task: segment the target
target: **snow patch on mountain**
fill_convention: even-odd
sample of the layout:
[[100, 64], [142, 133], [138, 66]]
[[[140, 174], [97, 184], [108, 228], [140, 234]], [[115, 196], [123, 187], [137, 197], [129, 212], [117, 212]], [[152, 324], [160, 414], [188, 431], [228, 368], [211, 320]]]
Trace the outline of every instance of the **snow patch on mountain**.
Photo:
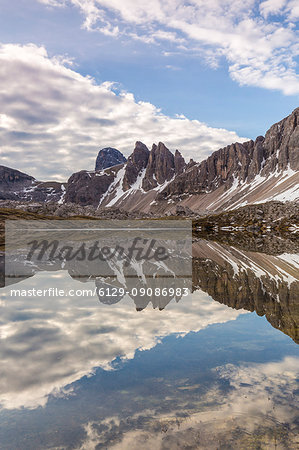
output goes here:
[[107, 197], [114, 192], [115, 188], [116, 190], [113, 197], [107, 205], [106, 204], [107, 207], [112, 206], [119, 200], [124, 193], [122, 184], [124, 173], [125, 175], [125, 167], [122, 167], [118, 172], [116, 177], [106, 192], [102, 197], [100, 200], [98, 207], [102, 204], [106, 197]]

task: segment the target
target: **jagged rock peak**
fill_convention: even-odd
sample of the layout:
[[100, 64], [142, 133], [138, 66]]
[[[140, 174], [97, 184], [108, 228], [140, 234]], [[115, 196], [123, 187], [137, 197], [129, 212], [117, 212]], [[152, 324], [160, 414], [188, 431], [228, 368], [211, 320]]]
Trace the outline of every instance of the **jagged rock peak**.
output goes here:
[[150, 153], [147, 167], [145, 175], [143, 181], [142, 186], [145, 191], [149, 191], [151, 189], [163, 184], [165, 181], [169, 181], [177, 174], [181, 173], [186, 166], [184, 159], [178, 151], [174, 156], [170, 151], [162, 142], [159, 142], [158, 145], [153, 144], [152, 149]]
[[271, 159], [271, 164], [268, 169], [270, 171], [275, 169], [276, 163], [279, 170], [285, 170], [288, 166], [295, 171], [299, 169], [299, 160], [298, 156], [299, 146], [299, 108], [296, 108], [290, 115], [270, 127], [265, 136], [264, 147], [266, 152], [266, 156]]
[[210, 193], [224, 185], [226, 190], [230, 189], [234, 183], [246, 183], [249, 185], [259, 174], [262, 178], [266, 178], [277, 173], [286, 173], [293, 174], [290, 170], [299, 171], [299, 160], [298, 156], [299, 148], [299, 108], [297, 108], [287, 117], [271, 127], [267, 132], [265, 136], [258, 136], [255, 141], [251, 140], [247, 142], [231, 144], [215, 152], [199, 164], [188, 164], [186, 170], [167, 186], [167, 188], [161, 193], [160, 198], [168, 198], [173, 195], [176, 199], [186, 195]]
[[65, 197], [65, 203], [76, 203], [83, 206], [90, 205], [98, 205], [102, 197], [107, 191], [109, 187], [114, 180], [118, 172], [122, 166], [119, 165], [114, 167], [108, 168], [100, 174], [97, 172], [89, 172], [84, 170], [75, 173], [68, 179]]
[[136, 141], [133, 153], [129, 157], [125, 168], [125, 172], [123, 180], [123, 190], [125, 191], [129, 189], [136, 181], [138, 176], [142, 170], [146, 168], [149, 158], [150, 152], [146, 145], [139, 141]]
[[98, 171], [111, 167], [115, 166], [116, 165], [125, 163], [127, 160], [125, 156], [118, 150], [114, 148], [110, 147], [106, 147], [106, 148], [101, 149], [98, 154], [96, 161], [95, 170]]
[[149, 150], [145, 144], [144, 145], [141, 141], [137, 141], [136, 140], [135, 145], [133, 153], [137, 151], [143, 150], [145, 153], [149, 153]]
[[177, 150], [176, 149], [174, 159], [175, 169], [175, 173], [178, 174], [182, 173], [184, 171], [186, 167], [186, 163], [183, 157], [179, 151]]

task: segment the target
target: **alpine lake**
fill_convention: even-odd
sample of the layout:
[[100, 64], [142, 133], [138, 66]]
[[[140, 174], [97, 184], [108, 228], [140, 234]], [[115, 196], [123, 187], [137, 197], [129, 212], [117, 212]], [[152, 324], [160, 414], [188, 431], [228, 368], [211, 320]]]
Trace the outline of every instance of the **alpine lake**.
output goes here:
[[[132, 450], [221, 449], [299, 449], [298, 385], [299, 363], [299, 240], [295, 233], [280, 234], [235, 232], [207, 233], [196, 231], [176, 248], [170, 231], [164, 230], [163, 239], [172, 250], [170, 260], [148, 261], [146, 266], [132, 257], [129, 263], [109, 264], [109, 269], [74, 259], [68, 261], [53, 257], [46, 261], [25, 257], [23, 246], [14, 237], [1, 253], [0, 340], [0, 449], [128, 449]], [[89, 234], [69, 228], [66, 240], [81, 243], [90, 240], [95, 230]], [[133, 237], [127, 232], [127, 241], [132, 243]]]

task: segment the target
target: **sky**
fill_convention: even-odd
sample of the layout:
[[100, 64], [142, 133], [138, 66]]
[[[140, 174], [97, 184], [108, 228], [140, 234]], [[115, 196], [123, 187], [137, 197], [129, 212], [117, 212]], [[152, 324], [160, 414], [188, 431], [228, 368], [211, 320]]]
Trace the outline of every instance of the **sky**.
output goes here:
[[200, 162], [214, 151], [233, 142], [241, 142], [264, 134], [271, 125], [289, 114], [299, 105], [298, 51], [299, 47], [298, 30], [299, 4], [297, 0], [209, 0], [150, 0], [0, 0], [0, 164], [21, 170], [41, 180], [54, 179], [64, 181], [74, 172], [84, 169], [93, 170], [98, 150], [110, 146], [117, 148], [127, 156], [133, 151], [135, 141], [139, 140], [149, 146], [162, 140], [172, 151], [179, 149], [188, 162], [190, 157]]

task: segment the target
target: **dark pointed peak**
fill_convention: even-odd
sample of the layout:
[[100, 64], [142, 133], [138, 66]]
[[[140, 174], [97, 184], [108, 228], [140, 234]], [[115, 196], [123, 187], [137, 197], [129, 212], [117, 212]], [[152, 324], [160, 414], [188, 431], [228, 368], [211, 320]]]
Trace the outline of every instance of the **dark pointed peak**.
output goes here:
[[142, 168], [146, 167], [150, 152], [146, 145], [139, 141], [135, 142], [135, 147], [132, 154], [129, 156], [127, 165], [131, 165], [132, 164], [137, 166], [138, 170]]
[[145, 144], [140, 141], [136, 141], [134, 151], [137, 150], [141, 150], [147, 153], [149, 153], [149, 150]]
[[175, 173], [178, 174], [182, 173], [186, 167], [186, 163], [185, 160], [182, 155], [177, 149], [175, 152], [174, 161], [175, 169]]
[[121, 152], [115, 148], [111, 147], [104, 147], [106, 148], [102, 148], [99, 152], [99, 154], [108, 153], [120, 153], [121, 155]]
[[191, 157], [190, 160], [187, 165], [188, 169], [189, 168], [197, 164], [196, 160], [195, 162]]
[[150, 152], [146, 145], [139, 141], [137, 141], [134, 148], [133, 153], [129, 156], [128, 161], [139, 166], [142, 165], [142, 167], [145, 167], [148, 160], [148, 159]]
[[145, 167], [149, 156], [150, 151], [149, 150], [146, 145], [139, 141], [135, 142], [135, 147], [132, 154], [129, 156], [128, 161], [130, 161], [135, 164], [137, 163], [138, 166], [140, 166], [140, 162], [144, 168]]
[[118, 150], [114, 148], [110, 147], [106, 147], [106, 148], [101, 149], [98, 154], [96, 161], [95, 170], [97, 171], [112, 167], [116, 165], [122, 164], [126, 162], [127, 160], [125, 156]]
[[162, 152], [166, 153], [168, 152], [172, 154], [168, 148], [167, 148], [163, 142], [159, 142], [158, 145], [157, 150], [160, 154]]
[[129, 157], [126, 165], [124, 178], [123, 181], [123, 188], [126, 192], [136, 181], [138, 176], [143, 169], [146, 168], [149, 158], [150, 152], [145, 144], [137, 140], [133, 153]]

